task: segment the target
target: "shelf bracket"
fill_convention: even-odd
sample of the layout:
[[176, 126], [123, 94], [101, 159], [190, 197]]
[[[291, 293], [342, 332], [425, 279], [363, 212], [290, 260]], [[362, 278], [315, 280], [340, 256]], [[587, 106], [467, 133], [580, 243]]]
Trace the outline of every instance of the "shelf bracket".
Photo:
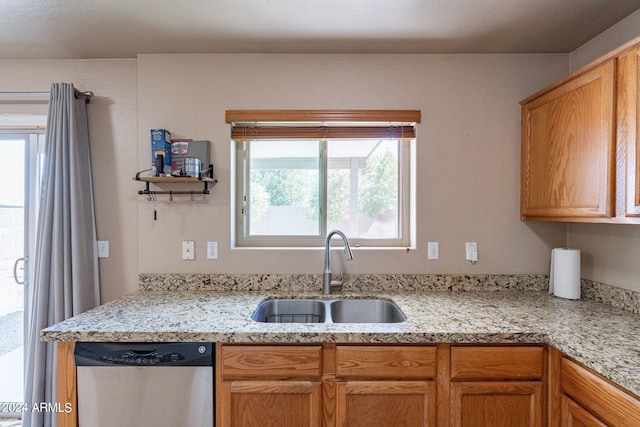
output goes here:
[[[171, 196], [182, 194], [191, 195], [192, 201], [195, 194], [210, 194], [209, 183], [217, 184], [217, 180], [213, 179], [213, 166], [211, 163], [207, 169], [198, 174], [196, 182], [196, 177], [189, 177], [185, 178], [177, 177], [142, 177], [141, 174], [152, 170], [153, 169], [148, 169], [137, 172], [134, 179], [145, 183], [145, 187], [144, 190], [139, 190], [137, 194], [142, 195], [153, 196], [163, 194], [167, 194]], [[200, 192], [190, 191], [177, 191], [151, 190], [150, 185], [152, 183], [181, 183], [181, 179], [189, 179], [189, 181], [182, 181], [182, 183], [189, 182], [193, 183], [200, 182], [203, 184], [203, 188]]]
[[140, 178], [140, 174], [146, 172], [153, 170], [150, 168], [151, 169], [141, 170], [143, 171], [138, 171], [135, 176], [135, 180], [139, 180], [138, 181], [142, 178]]

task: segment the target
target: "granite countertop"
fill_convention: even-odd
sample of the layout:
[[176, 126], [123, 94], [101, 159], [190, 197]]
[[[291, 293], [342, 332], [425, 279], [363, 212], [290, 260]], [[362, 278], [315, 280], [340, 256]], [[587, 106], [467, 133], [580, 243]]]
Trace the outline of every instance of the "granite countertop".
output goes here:
[[[640, 397], [640, 315], [591, 300], [572, 301], [550, 296], [546, 292], [517, 290], [468, 292], [446, 292], [440, 291], [375, 293], [375, 297], [393, 299], [408, 318], [405, 322], [390, 324], [281, 324], [253, 322], [250, 317], [256, 306], [264, 299], [280, 297], [327, 298], [314, 293], [297, 293], [258, 291], [163, 291], [141, 290], [57, 324], [42, 331], [42, 339], [47, 341], [166, 342], [187, 341], [253, 343], [315, 343], [330, 342], [355, 343], [547, 343]], [[373, 296], [358, 292], [349, 294], [333, 294], [331, 299], [343, 296], [354, 298]]]

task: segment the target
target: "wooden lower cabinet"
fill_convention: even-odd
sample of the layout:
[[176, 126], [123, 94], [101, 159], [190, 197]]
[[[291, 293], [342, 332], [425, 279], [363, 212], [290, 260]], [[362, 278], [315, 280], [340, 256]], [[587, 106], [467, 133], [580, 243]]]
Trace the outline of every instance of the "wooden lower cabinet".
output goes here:
[[218, 410], [218, 425], [227, 426], [286, 427], [320, 427], [322, 423], [322, 394], [320, 382], [286, 380], [276, 381], [265, 380], [247, 381], [239, 381], [223, 381]]
[[636, 427], [640, 426], [640, 400], [617, 387], [599, 375], [592, 372], [581, 365], [566, 357], [561, 357], [560, 397], [562, 401], [560, 421], [561, 426], [597, 426]]
[[473, 346], [451, 346], [450, 407], [451, 426], [475, 427], [494, 426], [514, 427], [518, 426], [529, 427], [546, 425], [545, 394], [546, 346], [515, 346], [475, 345]]
[[[629, 427], [640, 427], [640, 399], [569, 358], [556, 349], [542, 345], [339, 345], [333, 344], [311, 345], [216, 344], [216, 426], [324, 426], [328, 427], [357, 426], [470, 426]], [[70, 403], [76, 408], [77, 396], [73, 343], [58, 343], [58, 398], [61, 403]], [[59, 426], [77, 427], [78, 423], [76, 410], [58, 413]]]
[[607, 427], [605, 424], [577, 403], [565, 395], [561, 395], [561, 425], [568, 427]]
[[73, 410], [69, 412], [65, 411], [58, 412], [57, 419], [57, 423], [58, 427], [78, 427], [77, 382], [77, 371], [74, 358], [75, 342], [57, 342], [58, 359], [57, 374], [57, 401], [63, 404], [71, 403]]
[[349, 381], [337, 383], [337, 407], [336, 411], [337, 427], [404, 426], [436, 426], [436, 381], [386, 381]]
[[509, 382], [470, 382], [452, 383], [451, 388], [451, 425], [457, 427], [516, 426], [531, 427], [544, 425], [544, 412], [543, 382], [517, 381]]
[[519, 346], [386, 345], [347, 345], [325, 344], [321, 346], [298, 345], [218, 345], [217, 426], [325, 426], [329, 427], [414, 426], [465, 426], [535, 427], [546, 425], [545, 394], [546, 346]]
[[216, 351], [217, 383], [216, 426], [248, 427], [322, 427], [322, 345], [316, 345], [218, 345]]
[[335, 352], [336, 409], [336, 427], [402, 426], [413, 427], [436, 426], [437, 390], [436, 384], [437, 370], [437, 346], [361, 345], [338, 345]]

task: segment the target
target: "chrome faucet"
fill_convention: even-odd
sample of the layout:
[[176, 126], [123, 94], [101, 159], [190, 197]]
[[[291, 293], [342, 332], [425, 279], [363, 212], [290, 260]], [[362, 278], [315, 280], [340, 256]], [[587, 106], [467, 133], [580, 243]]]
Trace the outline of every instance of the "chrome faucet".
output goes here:
[[342, 272], [338, 280], [331, 280], [330, 255], [330, 241], [333, 236], [337, 234], [342, 240], [344, 244], [344, 249], [345, 257], [348, 261], [354, 259], [348, 240], [345, 234], [338, 230], [334, 230], [327, 234], [325, 245], [325, 261], [323, 289], [324, 295], [329, 295], [331, 292], [331, 287], [341, 286], [343, 282]]

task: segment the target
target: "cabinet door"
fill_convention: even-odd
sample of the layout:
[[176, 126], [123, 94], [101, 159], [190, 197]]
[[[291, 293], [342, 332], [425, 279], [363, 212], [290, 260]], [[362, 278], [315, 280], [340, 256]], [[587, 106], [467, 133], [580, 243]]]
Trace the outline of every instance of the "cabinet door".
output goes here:
[[218, 426], [231, 427], [277, 427], [320, 426], [322, 421], [322, 347], [317, 345], [248, 345], [218, 344], [217, 361], [217, 384], [216, 417]]
[[569, 398], [566, 395], [562, 395], [561, 400], [562, 400], [561, 407], [561, 427], [606, 427], [606, 425], [599, 420], [585, 409]]
[[627, 169], [620, 172], [626, 174], [618, 179], [626, 184], [625, 217], [640, 217], [640, 126], [638, 127], [640, 99], [640, 87], [638, 83], [640, 79], [640, 48], [635, 48], [621, 54], [618, 59], [618, 65], [617, 112], [618, 120], [617, 131], [618, 151], [625, 153]]
[[483, 427], [490, 426], [513, 427], [525, 427], [542, 426], [544, 417], [543, 398], [543, 388], [541, 382], [514, 381], [510, 382], [469, 382], [451, 383], [451, 425], [455, 427]]
[[521, 195], [521, 219], [541, 219], [567, 221], [572, 219], [609, 218], [615, 215], [615, 152], [615, 97], [615, 61], [611, 60], [524, 104], [522, 110]]
[[621, 390], [600, 376], [586, 369], [575, 362], [566, 358], [562, 358], [561, 365], [561, 386], [562, 392], [588, 411], [598, 417], [607, 425], [622, 427], [638, 427], [640, 418], [640, 401], [634, 397]]
[[322, 410], [321, 383], [305, 381], [224, 381], [217, 410], [218, 414], [218, 425], [226, 427], [320, 427], [322, 423]]
[[436, 383], [431, 381], [354, 381], [340, 382], [336, 384], [337, 404], [336, 413], [337, 427], [347, 427], [396, 426], [401, 427], [416, 426], [435, 426], [436, 420]]

